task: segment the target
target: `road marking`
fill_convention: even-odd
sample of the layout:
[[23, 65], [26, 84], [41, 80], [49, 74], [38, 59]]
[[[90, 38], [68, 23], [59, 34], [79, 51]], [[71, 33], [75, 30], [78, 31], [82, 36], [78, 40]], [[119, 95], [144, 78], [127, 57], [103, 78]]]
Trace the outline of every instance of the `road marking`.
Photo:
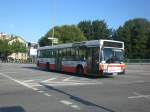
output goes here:
[[66, 78], [62, 81], [68, 81], [73, 78], [74, 78], [74, 76], [70, 76], [72, 77]]
[[91, 82], [84, 80], [69, 80], [67, 81], [62, 81], [65, 83], [69, 82], [68, 83], [70, 82], [77, 83], [92, 83], [90, 82], [95, 83], [97, 82], [91, 81]]
[[38, 90], [40, 91], [36, 91], [40, 93], [44, 93], [44, 91]]
[[139, 80], [135, 81], [135, 83], [142, 83], [146, 82], [142, 80]]
[[85, 81], [72, 81], [62, 82], [64, 81], [60, 82], [62, 81], [59, 81], [55, 82], [48, 82], [44, 84], [102, 84], [102, 82], [101, 82], [96, 81], [98, 82], [91, 81], [93, 82]]
[[104, 84], [102, 83], [98, 82], [100, 83], [49, 83], [45, 85], [52, 86], [64, 86], [68, 85], [72, 86], [81, 85], [91, 85], [100, 84]]
[[26, 81], [22, 81], [26, 83], [34, 81], [35, 80], [24, 80]]
[[136, 92], [132, 93], [136, 95], [137, 96], [132, 96], [128, 97], [129, 99], [138, 98], [143, 98], [150, 99], [150, 95], [144, 95]]
[[78, 110], [82, 109], [77, 105], [71, 105], [71, 107], [76, 109]]
[[69, 101], [65, 100], [61, 100], [60, 103], [62, 103], [75, 109], [80, 110], [81, 108], [77, 105], [76, 105]]
[[26, 87], [34, 90], [38, 90], [38, 89], [31, 86], [25, 83], [11, 77], [3, 73], [0, 73], [0, 75], [15, 82]]
[[38, 83], [27, 83], [33, 87], [38, 87], [43, 86]]
[[66, 105], [72, 105], [73, 103], [69, 101], [65, 100], [61, 100], [60, 102]]
[[43, 81], [40, 82], [46, 82], [51, 81], [57, 79], [55, 78], [51, 78]]
[[50, 94], [46, 93], [44, 93], [44, 95], [48, 96], [52, 96]]
[[38, 91], [40, 90], [36, 88], [32, 88], [34, 89], [33, 90]]
[[18, 73], [16, 72], [3, 72], [5, 73], [9, 73], [7, 74], [12, 73]]
[[2, 69], [4, 70], [0, 70], [0, 72], [7, 71], [9, 70], [7, 69]]
[[[67, 78], [66, 78], [62, 81], [67, 82], [80, 82], [84, 83], [85, 82], [89, 82], [91, 80], [89, 79], [80, 79], [82, 78], [75, 80], [70, 80], [74, 78], [74, 76], [72, 76]], [[94, 80], [93, 82], [95, 83]]]

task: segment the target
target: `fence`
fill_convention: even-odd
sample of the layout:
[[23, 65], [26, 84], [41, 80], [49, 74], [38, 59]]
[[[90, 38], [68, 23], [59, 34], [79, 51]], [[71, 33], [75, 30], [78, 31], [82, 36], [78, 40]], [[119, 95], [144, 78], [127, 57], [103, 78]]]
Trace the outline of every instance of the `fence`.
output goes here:
[[147, 63], [148, 64], [149, 63], [150, 65], [150, 59], [125, 59], [125, 63]]
[[4, 60], [0, 60], [0, 62], [5, 63], [26, 63], [29, 64], [27, 63], [31, 64], [35, 64], [36, 63], [36, 59], [34, 58], [35, 59], [31, 58], [29, 58], [26, 60], [17, 59], [11, 60], [8, 59]]
[[[29, 58], [26, 60], [0, 60], [0, 62], [5, 63], [31, 63], [35, 64], [36, 62], [36, 58]], [[141, 63], [150, 64], [150, 59], [125, 59], [125, 63], [127, 63], [131, 64], [129, 63], [133, 64], [136, 63], [134, 64], [138, 63]]]

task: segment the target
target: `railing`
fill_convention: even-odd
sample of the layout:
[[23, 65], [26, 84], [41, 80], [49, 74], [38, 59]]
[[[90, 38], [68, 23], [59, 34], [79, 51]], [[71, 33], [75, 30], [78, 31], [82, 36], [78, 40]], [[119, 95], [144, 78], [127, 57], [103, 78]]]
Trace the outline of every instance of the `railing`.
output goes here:
[[36, 63], [36, 60], [34, 59], [20, 60], [22, 59], [16, 59], [12, 60], [0, 60], [0, 63], [21, 63], [34, 64]]
[[[5, 63], [31, 63], [35, 64], [36, 63], [36, 59], [28, 58], [30, 59], [24, 60], [0, 60], [0, 62]], [[141, 63], [150, 64], [150, 59], [125, 59], [125, 63], [130, 63], [128, 64], [133, 63], [131, 64]]]
[[147, 63], [148, 64], [149, 63], [150, 65], [150, 59], [125, 59], [125, 63]]

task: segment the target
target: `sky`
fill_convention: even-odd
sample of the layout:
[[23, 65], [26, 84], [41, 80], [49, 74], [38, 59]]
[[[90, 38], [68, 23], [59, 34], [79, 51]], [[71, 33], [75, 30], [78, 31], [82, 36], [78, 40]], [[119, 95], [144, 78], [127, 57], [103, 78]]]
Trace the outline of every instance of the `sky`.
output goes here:
[[150, 22], [150, 0], [0, 0], [0, 32], [3, 32], [7, 34], [11, 34], [23, 37], [26, 41], [31, 42], [38, 42], [39, 37], [40, 38], [47, 33], [48, 30], [54, 26], [68, 25], [77, 24], [81, 21], [86, 20], [105, 20], [109, 28], [117, 29], [118, 27], [123, 25], [125, 21], [136, 18], [145, 18], [149, 20]]

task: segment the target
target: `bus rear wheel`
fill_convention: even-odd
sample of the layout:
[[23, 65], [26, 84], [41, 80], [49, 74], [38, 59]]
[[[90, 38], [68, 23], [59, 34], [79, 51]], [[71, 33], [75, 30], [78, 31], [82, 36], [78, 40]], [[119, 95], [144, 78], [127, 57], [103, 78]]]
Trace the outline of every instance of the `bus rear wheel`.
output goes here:
[[76, 70], [76, 72], [78, 75], [82, 75], [83, 73], [83, 67], [82, 66], [78, 66]]

